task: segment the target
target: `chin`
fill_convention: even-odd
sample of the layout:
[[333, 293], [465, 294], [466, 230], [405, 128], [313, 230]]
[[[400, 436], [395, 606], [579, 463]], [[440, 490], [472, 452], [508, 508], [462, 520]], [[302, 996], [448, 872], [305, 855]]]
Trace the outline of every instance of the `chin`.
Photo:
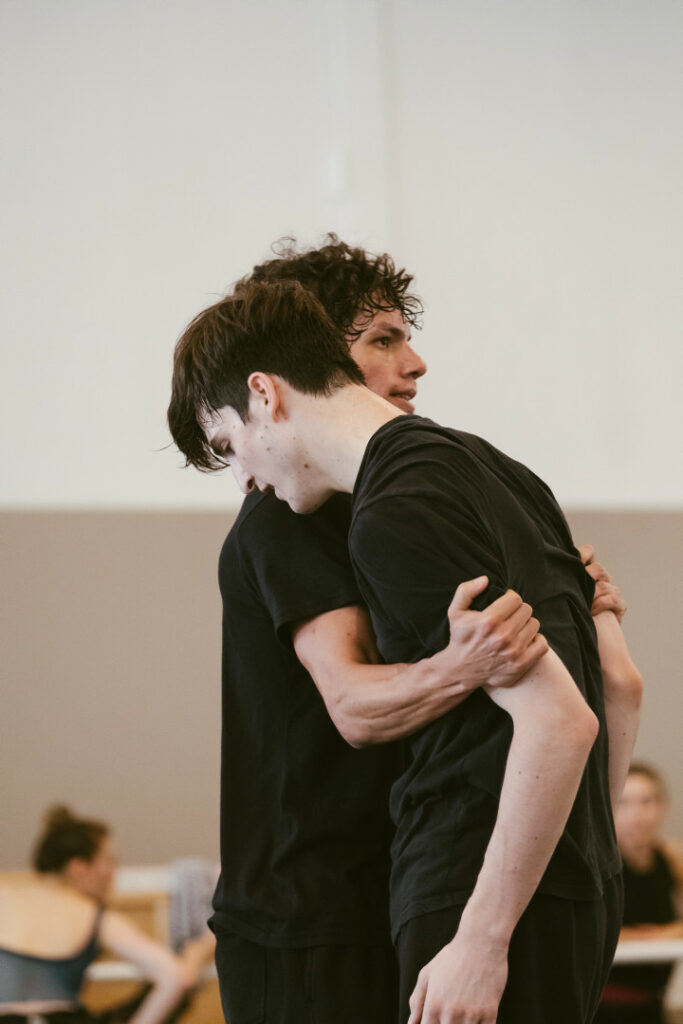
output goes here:
[[298, 497], [293, 498], [287, 502], [294, 513], [307, 515], [314, 512], [318, 509], [331, 497], [333, 492], [329, 492], [321, 495]]
[[414, 414], [415, 408], [414, 403], [407, 399], [396, 396], [390, 396], [388, 400], [396, 408], [402, 412], [410, 415]]

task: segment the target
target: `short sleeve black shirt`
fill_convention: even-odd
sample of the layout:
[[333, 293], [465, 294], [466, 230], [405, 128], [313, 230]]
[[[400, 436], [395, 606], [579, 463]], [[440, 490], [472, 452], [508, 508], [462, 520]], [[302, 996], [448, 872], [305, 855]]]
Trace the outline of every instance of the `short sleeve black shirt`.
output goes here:
[[338, 495], [312, 516], [298, 516], [271, 494], [248, 496], [223, 547], [218, 565], [223, 604], [221, 828], [221, 875], [214, 899], [215, 922], [249, 940], [267, 945], [291, 947], [339, 943], [379, 944], [388, 938], [389, 788], [397, 772], [393, 746], [354, 750], [339, 735], [313, 682], [292, 651], [290, 625], [360, 601], [347, 552], [350, 500]]
[[[541, 883], [539, 890], [566, 898], [597, 898], [604, 880], [619, 870], [609, 799], [604, 704], [596, 637], [590, 613], [593, 585], [577, 556], [565, 518], [547, 486], [527, 469], [481, 439], [412, 415], [389, 420], [370, 440], [356, 483], [349, 543], [352, 561], [363, 597], [371, 612], [380, 650], [385, 661], [416, 661], [441, 649], [448, 641], [447, 609], [456, 587], [465, 580], [487, 573], [491, 583], [474, 607], [482, 608], [511, 587], [531, 603], [546, 639], [558, 654], [599, 719], [600, 728], [570, 819]], [[473, 888], [494, 824], [512, 731], [510, 718], [479, 690], [463, 704], [409, 738], [404, 745], [405, 769], [392, 789], [391, 812], [397, 829], [393, 847], [392, 890], [392, 926], [395, 932], [411, 917], [465, 901]]]

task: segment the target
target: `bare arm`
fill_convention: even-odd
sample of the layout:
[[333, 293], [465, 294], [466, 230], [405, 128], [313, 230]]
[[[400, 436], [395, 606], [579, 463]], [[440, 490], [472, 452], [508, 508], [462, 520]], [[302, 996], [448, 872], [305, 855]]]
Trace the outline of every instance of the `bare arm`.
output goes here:
[[191, 976], [200, 979], [205, 966], [213, 961], [216, 945], [216, 940], [212, 932], [207, 928], [199, 938], [188, 940], [178, 954], [179, 958], [190, 972]]
[[494, 1024], [507, 976], [507, 951], [513, 930], [536, 889], [566, 824], [590, 749], [597, 735], [598, 723], [560, 659], [551, 651], [514, 688], [491, 690], [489, 696], [512, 716], [514, 727], [496, 821], [477, 882], [453, 940], [422, 970], [411, 1000], [410, 1024], [425, 1019], [434, 1024], [463, 1019]]
[[476, 687], [486, 683], [495, 687], [513, 684], [545, 655], [548, 648], [545, 639], [538, 634], [539, 622], [531, 617], [531, 610], [514, 591], [509, 591], [482, 612], [468, 610], [472, 599], [486, 587], [487, 578], [461, 583], [448, 612], [451, 637], [448, 648], [415, 664], [380, 665], [369, 615], [364, 608], [357, 606], [335, 610], [298, 625], [292, 633], [296, 654], [315, 682], [341, 735], [353, 746], [358, 747], [406, 736], [463, 701]]
[[122, 915], [112, 911], [105, 911], [101, 924], [100, 935], [103, 945], [120, 958], [137, 966], [146, 978], [154, 982], [154, 987], [131, 1019], [130, 1024], [157, 1024], [165, 1018], [186, 991], [196, 983], [196, 973], [187, 966], [167, 948], [142, 933], [135, 925]]
[[611, 803], [614, 812], [621, 797], [638, 731], [642, 693], [642, 678], [630, 657], [618, 620], [613, 612], [602, 612], [595, 619], [602, 671], [606, 719], [609, 743], [609, 779]]
[[626, 609], [619, 591], [612, 582], [604, 566], [597, 562], [592, 547], [586, 544], [579, 551], [588, 572], [596, 582], [596, 593], [592, 611], [597, 635], [602, 674], [609, 745], [609, 781], [612, 807], [615, 811], [622, 793], [638, 730], [643, 687], [642, 678], [630, 656], [620, 624]]

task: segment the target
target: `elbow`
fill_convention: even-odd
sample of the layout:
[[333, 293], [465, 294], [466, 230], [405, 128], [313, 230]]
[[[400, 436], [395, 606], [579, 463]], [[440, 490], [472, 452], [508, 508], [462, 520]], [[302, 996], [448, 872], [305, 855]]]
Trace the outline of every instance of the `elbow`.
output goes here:
[[343, 692], [336, 696], [335, 701], [325, 700], [327, 711], [336, 729], [347, 744], [356, 749], [361, 749], [381, 740], [373, 738], [371, 722], [358, 711], [354, 702], [347, 693]]
[[362, 749], [368, 746], [373, 742], [366, 722], [360, 721], [356, 718], [352, 716], [338, 713], [332, 717], [335, 726], [345, 742], [355, 749]]
[[582, 724], [581, 733], [581, 741], [582, 745], [585, 749], [587, 756], [596, 741], [600, 727], [598, 717], [586, 703], [583, 716], [584, 720]]
[[624, 685], [626, 690], [628, 703], [635, 710], [640, 710], [643, 696], [643, 677], [635, 666], [632, 663]]
[[597, 738], [600, 727], [598, 717], [581, 696], [565, 709], [556, 725], [556, 735], [563, 737], [565, 748], [572, 751], [576, 760], [584, 765]]
[[615, 678], [608, 676], [605, 682], [605, 693], [606, 699], [617, 701], [623, 706], [635, 711], [640, 710], [643, 694], [643, 678], [634, 663], [630, 662]]

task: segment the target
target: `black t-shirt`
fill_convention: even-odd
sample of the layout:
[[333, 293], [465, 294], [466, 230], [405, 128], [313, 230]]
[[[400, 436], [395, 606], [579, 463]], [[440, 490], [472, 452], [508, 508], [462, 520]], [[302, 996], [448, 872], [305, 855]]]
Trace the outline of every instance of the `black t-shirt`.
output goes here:
[[350, 510], [349, 496], [337, 496], [312, 516], [297, 516], [273, 494], [248, 496], [223, 546], [219, 563], [219, 580], [223, 601], [223, 714], [221, 792], [221, 877], [214, 897], [215, 923], [252, 941], [282, 947], [340, 943], [376, 944], [388, 940], [388, 871], [391, 828], [388, 813], [389, 787], [396, 775], [395, 747], [354, 750], [339, 735], [313, 682], [294, 655], [289, 633], [292, 624], [360, 601], [346, 547]]
[[[512, 587], [531, 604], [550, 645], [558, 654], [599, 719], [600, 728], [567, 826], [543, 878], [539, 890], [565, 898], [598, 898], [604, 880], [619, 870], [608, 791], [607, 744], [600, 666], [595, 631], [590, 614], [593, 586], [574, 548], [567, 524], [549, 489], [534, 474], [481, 439], [411, 415], [390, 420], [369, 441], [356, 483], [349, 543], [352, 561], [364, 600], [371, 612], [380, 650], [385, 661], [415, 661], [444, 647], [448, 640], [447, 608], [459, 583], [486, 573], [491, 584], [473, 606], [480, 609]], [[404, 744], [404, 771], [392, 789], [391, 810], [397, 829], [392, 851], [392, 929], [420, 914], [465, 902], [475, 883], [494, 824], [512, 731], [511, 719], [479, 690], [460, 706], [410, 737]]]
[[[674, 921], [676, 917], [674, 903], [675, 883], [669, 863], [661, 851], [655, 850], [653, 865], [648, 871], [635, 871], [625, 860], [623, 865], [624, 903], [623, 924], [629, 926], [644, 924], [666, 924]], [[672, 970], [670, 963], [620, 965], [613, 968], [607, 983], [623, 985], [660, 994], [666, 986]]]

